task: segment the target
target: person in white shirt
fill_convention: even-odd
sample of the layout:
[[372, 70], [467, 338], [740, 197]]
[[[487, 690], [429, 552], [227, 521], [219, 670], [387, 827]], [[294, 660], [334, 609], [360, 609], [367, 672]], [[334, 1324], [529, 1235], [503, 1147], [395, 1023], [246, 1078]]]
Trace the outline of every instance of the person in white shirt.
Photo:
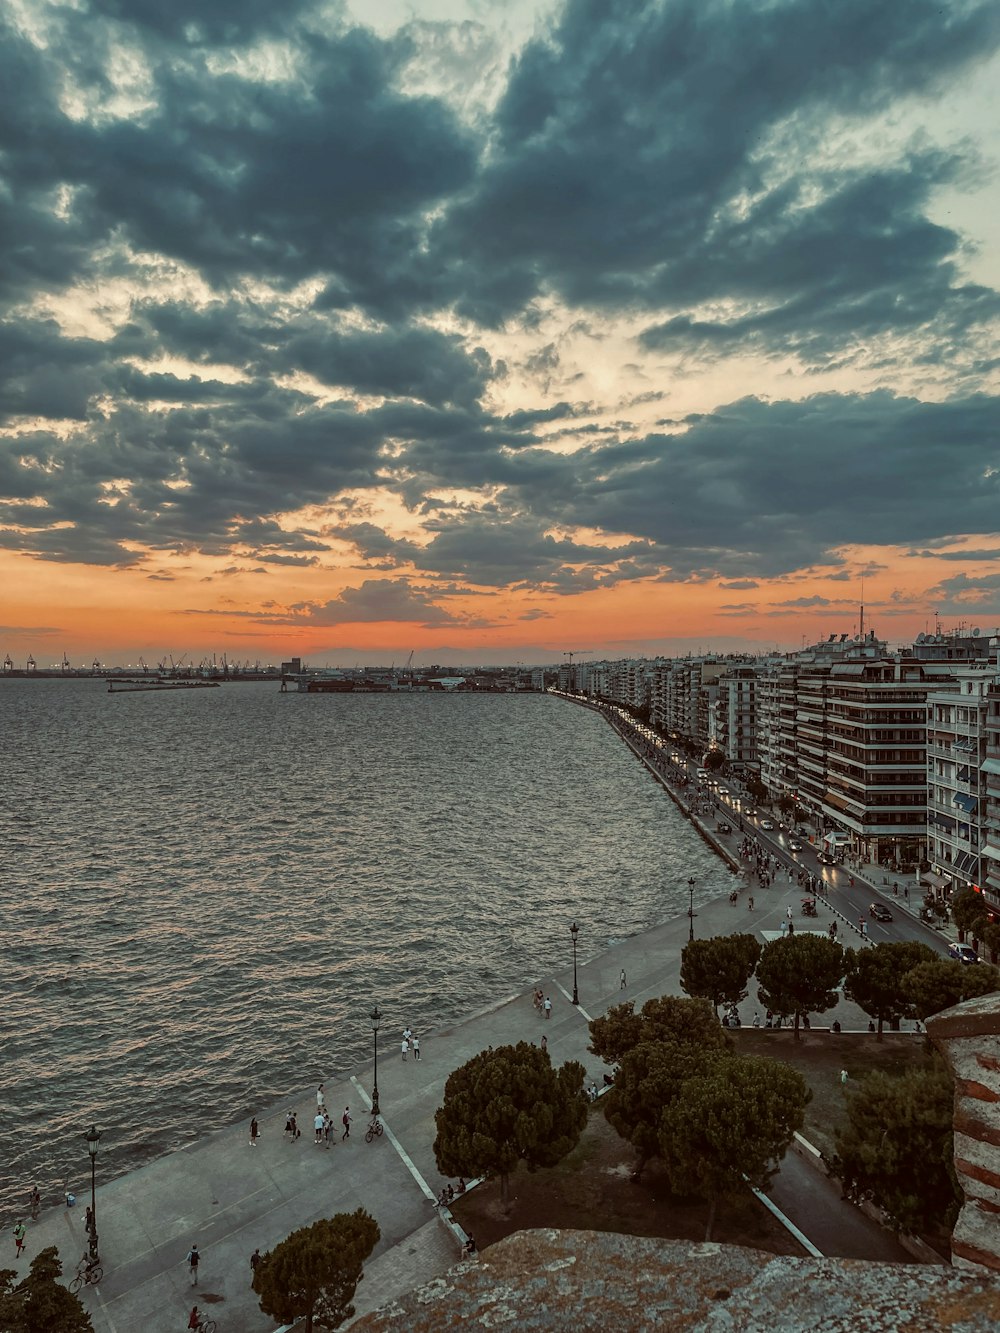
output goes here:
[[325, 1122], [325, 1118], [323, 1113], [318, 1111], [314, 1118], [315, 1142], [318, 1144], [322, 1142]]

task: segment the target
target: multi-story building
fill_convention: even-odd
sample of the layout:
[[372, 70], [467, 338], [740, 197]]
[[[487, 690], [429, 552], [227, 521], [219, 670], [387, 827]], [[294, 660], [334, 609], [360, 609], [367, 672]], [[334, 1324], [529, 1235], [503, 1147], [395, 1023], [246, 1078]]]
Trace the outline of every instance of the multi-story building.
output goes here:
[[985, 748], [980, 770], [980, 797], [983, 813], [981, 824], [981, 875], [980, 887], [988, 903], [994, 909], [1000, 912], [1000, 636], [990, 640], [990, 649], [997, 667], [996, 673], [987, 690], [985, 720]]
[[982, 868], [984, 807], [982, 767], [987, 757], [987, 719], [991, 690], [997, 687], [996, 665], [983, 660], [973, 665], [951, 664], [951, 680], [932, 695], [928, 703], [927, 772], [928, 834], [927, 855], [932, 870], [924, 876], [927, 883], [941, 894], [962, 887], [979, 887], [984, 877]]

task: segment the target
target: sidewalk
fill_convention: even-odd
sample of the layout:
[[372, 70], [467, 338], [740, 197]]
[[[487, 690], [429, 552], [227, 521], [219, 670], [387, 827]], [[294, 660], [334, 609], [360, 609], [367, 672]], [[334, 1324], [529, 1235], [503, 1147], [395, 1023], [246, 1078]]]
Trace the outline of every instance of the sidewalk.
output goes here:
[[[105, 1277], [99, 1288], [87, 1288], [82, 1297], [98, 1333], [162, 1333], [182, 1329], [192, 1303], [218, 1320], [220, 1333], [269, 1333], [274, 1323], [261, 1314], [250, 1286], [249, 1254], [271, 1248], [293, 1230], [336, 1212], [368, 1208], [383, 1233], [354, 1301], [360, 1315], [447, 1271], [460, 1257], [459, 1240], [431, 1206], [442, 1184], [433, 1159], [434, 1117], [451, 1071], [488, 1046], [546, 1037], [553, 1061], [580, 1060], [589, 1082], [603, 1083], [604, 1065], [587, 1051], [589, 1019], [628, 998], [637, 1004], [666, 993], [679, 994], [680, 955], [690, 930], [686, 915], [624, 941], [579, 965], [580, 1009], [572, 1007], [572, 970], [538, 982], [554, 1004], [549, 1021], [534, 1011], [530, 990], [502, 1001], [458, 1025], [422, 1035], [420, 1061], [401, 1059], [395, 1030], [385, 1030], [386, 1055], [378, 1060], [378, 1083], [385, 1134], [368, 1146], [363, 1140], [373, 1074], [370, 1062], [347, 1077], [326, 1079], [326, 1103], [337, 1127], [345, 1105], [355, 1117], [349, 1140], [327, 1147], [312, 1142], [315, 1084], [257, 1113], [262, 1135], [256, 1148], [249, 1147], [247, 1122], [225, 1128], [97, 1189], [97, 1215]], [[693, 927], [698, 938], [751, 930], [765, 940], [779, 936], [788, 904], [799, 914], [800, 888], [780, 877], [769, 890], [754, 889], [755, 909], [749, 912], [745, 888], [735, 906], [724, 898], [696, 905]], [[16, 1269], [21, 1276], [41, 1247], [57, 1245], [69, 1276], [87, 1245], [83, 1225], [86, 1201], [81, 1192], [76, 1207], [49, 1210], [29, 1226], [27, 1249]], [[839, 1019], [844, 1031], [867, 1030], [867, 1017], [844, 999], [820, 1021]], [[191, 1287], [185, 1257], [193, 1241], [203, 1253], [197, 1288]], [[296, 1110], [303, 1136], [293, 1144], [283, 1136], [287, 1110]], [[826, 934], [830, 914], [822, 910], [807, 928]], [[743, 1023], [750, 1023], [760, 1007], [748, 999], [742, 1007]], [[627, 991], [619, 988], [622, 968], [628, 977]], [[807, 923], [795, 915], [797, 931]]]

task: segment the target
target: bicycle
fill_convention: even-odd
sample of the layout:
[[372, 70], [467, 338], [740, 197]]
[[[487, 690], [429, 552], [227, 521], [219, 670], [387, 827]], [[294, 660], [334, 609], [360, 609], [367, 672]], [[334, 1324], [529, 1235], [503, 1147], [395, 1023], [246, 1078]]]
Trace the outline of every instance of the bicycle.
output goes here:
[[209, 1318], [202, 1318], [197, 1325], [197, 1333], [216, 1333], [217, 1326], [215, 1321]]
[[383, 1132], [383, 1126], [379, 1118], [375, 1115], [370, 1122], [367, 1128], [365, 1136], [365, 1142], [370, 1144], [376, 1137], [382, 1136]]
[[97, 1285], [103, 1277], [103, 1267], [99, 1264], [95, 1264], [88, 1267], [78, 1268], [76, 1274], [69, 1284], [69, 1291], [75, 1295], [86, 1285]]

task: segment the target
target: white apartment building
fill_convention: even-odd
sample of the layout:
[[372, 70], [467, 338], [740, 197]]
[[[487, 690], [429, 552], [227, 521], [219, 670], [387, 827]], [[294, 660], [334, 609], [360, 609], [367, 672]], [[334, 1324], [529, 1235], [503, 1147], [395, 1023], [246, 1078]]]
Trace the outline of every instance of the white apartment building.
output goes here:
[[928, 823], [927, 856], [932, 870], [923, 877], [939, 894], [965, 887], [979, 887], [983, 880], [982, 860], [984, 847], [985, 775], [981, 771], [987, 759], [987, 721], [991, 691], [997, 690], [998, 678], [996, 664], [985, 662], [952, 666], [952, 680], [933, 694], [928, 703], [927, 763]]

